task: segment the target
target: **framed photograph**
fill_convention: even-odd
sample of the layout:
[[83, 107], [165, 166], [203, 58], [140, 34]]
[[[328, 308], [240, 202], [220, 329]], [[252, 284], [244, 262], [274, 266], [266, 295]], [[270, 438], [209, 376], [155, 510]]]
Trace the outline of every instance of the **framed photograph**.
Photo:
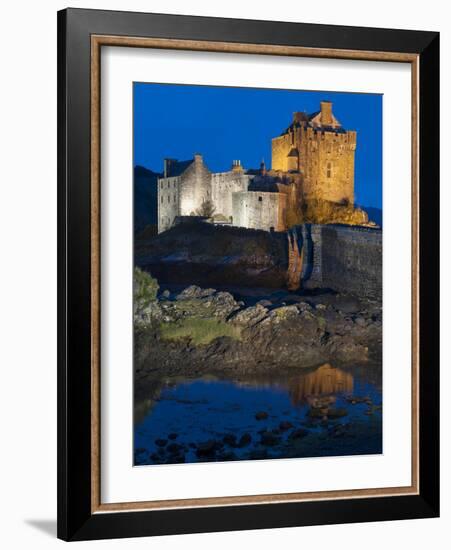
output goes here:
[[58, 13], [59, 345], [58, 396], [58, 537], [75, 540], [433, 517], [439, 514], [438, 228], [439, 172], [439, 34], [430, 32], [70, 9]]

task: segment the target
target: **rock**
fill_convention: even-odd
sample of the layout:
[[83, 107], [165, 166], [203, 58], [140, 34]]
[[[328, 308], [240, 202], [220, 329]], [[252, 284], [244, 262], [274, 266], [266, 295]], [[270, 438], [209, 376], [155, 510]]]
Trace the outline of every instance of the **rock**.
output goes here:
[[183, 291], [176, 296], [176, 300], [184, 300], [200, 298], [204, 298], [213, 294], [216, 292], [215, 289], [203, 289], [195, 285], [191, 285], [183, 290]]
[[178, 436], [178, 434], [176, 433], [171, 433], [168, 435], [168, 439], [173, 440], [175, 440]]
[[166, 289], [166, 290], [163, 291], [160, 296], [160, 299], [169, 299], [171, 294], [170, 295], [170, 291]]
[[275, 446], [280, 443], [280, 437], [271, 432], [265, 431], [267, 432], [262, 433], [261, 435], [261, 439], [260, 441], [262, 445], [269, 446]]
[[165, 462], [167, 464], [177, 464], [184, 463], [185, 461], [185, 455], [181, 454], [173, 454], [169, 456]]
[[161, 460], [160, 455], [157, 453], [153, 453], [149, 455], [150, 460], [155, 463], [159, 463]]
[[259, 301], [255, 304], [267, 308], [272, 306], [272, 302], [270, 300], [264, 299]]
[[172, 443], [167, 446], [167, 450], [172, 454], [178, 454], [183, 448], [183, 446], [176, 443]]
[[242, 325], [250, 326], [254, 326], [266, 317], [268, 313], [268, 309], [262, 306], [257, 304], [257, 305], [250, 307], [244, 309], [237, 312], [230, 320], [231, 322]]
[[361, 306], [360, 301], [356, 298], [349, 296], [341, 295], [336, 297], [335, 304], [334, 303], [335, 308], [345, 314], [357, 313], [361, 310]]
[[293, 427], [293, 425], [291, 422], [287, 421], [281, 421], [279, 425], [279, 430], [282, 431], [286, 431]]
[[325, 304], [319, 303], [316, 305], [316, 309], [319, 310], [326, 310], [327, 308], [327, 306]]
[[299, 439], [300, 439], [308, 435], [309, 431], [303, 428], [299, 428], [291, 432], [288, 437], [290, 440]]
[[361, 316], [356, 316], [354, 320], [354, 323], [361, 327], [363, 327], [367, 325], [365, 318]]
[[297, 305], [286, 305], [274, 309], [273, 311], [279, 319], [287, 319], [295, 317], [297, 317], [299, 313], [299, 309], [298, 309]]
[[233, 295], [227, 292], [216, 292], [211, 298], [211, 306], [214, 310], [214, 315], [217, 317], [225, 318], [229, 316], [240, 308], [240, 307], [233, 297]]
[[228, 445], [233, 447], [234, 446], [235, 446], [237, 442], [237, 438], [236, 435], [232, 434], [226, 434], [223, 438], [223, 442]]
[[197, 447], [196, 453], [198, 457], [210, 457], [214, 455], [216, 450], [216, 441], [214, 440], [209, 440], [205, 442], [203, 442], [198, 444]]
[[258, 421], [267, 419], [269, 415], [268, 414], [268, 413], [264, 411], [260, 411], [255, 414], [255, 419], [258, 420]]
[[310, 304], [306, 302], [302, 302], [297, 303], [296, 306], [299, 312], [310, 311], [312, 310], [312, 308]]
[[133, 308], [134, 308], [134, 324], [137, 326], [147, 326], [156, 323], [160, 322], [163, 316], [162, 310], [158, 302], [154, 302], [146, 303], [135, 300]]
[[308, 412], [307, 415], [311, 418], [317, 419], [321, 419], [324, 418], [326, 410], [325, 412], [324, 409], [323, 409], [312, 407], [311, 407]]
[[238, 443], [238, 447], [240, 447], [241, 448], [246, 446], [249, 445], [252, 440], [252, 438], [250, 434], [248, 433], [244, 433], [241, 437]]
[[348, 412], [345, 408], [330, 408], [327, 413], [327, 417], [330, 419], [336, 419], [341, 418], [345, 416], [347, 416]]
[[165, 439], [156, 439], [155, 442], [156, 445], [160, 447], [164, 447], [167, 443], [167, 440]]

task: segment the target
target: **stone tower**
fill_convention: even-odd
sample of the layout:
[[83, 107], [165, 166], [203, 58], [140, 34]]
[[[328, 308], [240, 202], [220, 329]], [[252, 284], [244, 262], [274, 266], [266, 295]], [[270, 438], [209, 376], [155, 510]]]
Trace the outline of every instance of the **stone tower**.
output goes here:
[[294, 112], [293, 121], [281, 135], [272, 140], [272, 170], [279, 172], [300, 173], [302, 177], [302, 191], [305, 199], [318, 199], [341, 203], [354, 204], [354, 161], [356, 145], [356, 131], [346, 131], [333, 114], [332, 103], [323, 100], [320, 104], [320, 110], [310, 115], [303, 112]]

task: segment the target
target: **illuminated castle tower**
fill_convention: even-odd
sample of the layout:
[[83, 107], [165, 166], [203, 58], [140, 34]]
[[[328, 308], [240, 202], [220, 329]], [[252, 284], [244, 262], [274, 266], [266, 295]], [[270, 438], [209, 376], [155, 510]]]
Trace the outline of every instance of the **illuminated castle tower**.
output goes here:
[[354, 161], [356, 145], [356, 131], [345, 131], [332, 112], [332, 102], [322, 101], [320, 105], [320, 111], [310, 114], [302, 112], [294, 112], [293, 121], [281, 135], [272, 139], [272, 170], [278, 172], [301, 173], [302, 193], [305, 199], [318, 199], [341, 203], [354, 204]]

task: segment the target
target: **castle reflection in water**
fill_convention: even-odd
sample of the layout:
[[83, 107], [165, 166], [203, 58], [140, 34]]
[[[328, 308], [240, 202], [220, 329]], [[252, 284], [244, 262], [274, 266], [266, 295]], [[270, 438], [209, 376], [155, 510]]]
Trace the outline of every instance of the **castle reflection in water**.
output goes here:
[[321, 396], [333, 395], [339, 393], [345, 393], [352, 394], [354, 389], [354, 379], [353, 375], [338, 368], [331, 366], [328, 362], [315, 370], [307, 372], [288, 381], [288, 390], [290, 398], [293, 404], [303, 404], [310, 401], [311, 398]]

